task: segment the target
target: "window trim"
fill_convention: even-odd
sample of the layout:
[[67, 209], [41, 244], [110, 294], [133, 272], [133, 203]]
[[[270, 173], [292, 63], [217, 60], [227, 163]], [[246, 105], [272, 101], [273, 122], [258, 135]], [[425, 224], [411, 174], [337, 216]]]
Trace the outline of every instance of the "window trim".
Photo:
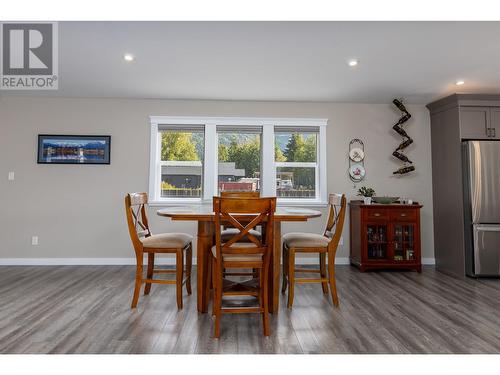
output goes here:
[[[316, 185], [317, 190], [316, 199], [278, 198], [278, 205], [294, 205], [299, 206], [310, 205], [321, 206], [327, 204], [327, 190], [326, 127], [329, 119], [317, 118], [226, 117], [183, 116], [150, 116], [150, 150], [149, 187], [150, 205], [157, 206], [185, 204], [210, 204], [213, 196], [217, 193], [218, 166], [216, 125], [237, 127], [241, 126], [262, 126], [261, 159], [261, 195], [266, 196], [276, 196], [276, 168], [280, 163], [276, 163], [274, 158], [275, 136], [275, 127], [319, 127], [317, 160], [314, 164], [318, 169]], [[205, 133], [203, 184], [203, 198], [159, 198], [159, 190], [161, 175], [158, 168], [160, 162], [161, 142], [159, 135], [159, 125], [204, 125]]]

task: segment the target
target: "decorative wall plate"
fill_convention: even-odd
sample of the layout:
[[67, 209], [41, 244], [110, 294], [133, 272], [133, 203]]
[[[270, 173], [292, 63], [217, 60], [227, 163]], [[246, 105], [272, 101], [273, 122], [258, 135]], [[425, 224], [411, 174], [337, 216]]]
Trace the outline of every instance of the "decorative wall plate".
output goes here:
[[360, 163], [355, 163], [357, 164], [353, 164], [349, 169], [349, 174], [352, 180], [357, 181], [361, 181], [364, 177], [366, 172], [364, 166]]
[[363, 149], [359, 148], [360, 147], [355, 147], [350, 150], [349, 155], [350, 159], [355, 162], [361, 162], [364, 158], [365, 157]]
[[349, 143], [348, 157], [349, 163], [348, 174], [350, 179], [355, 183], [362, 181], [364, 179], [366, 172], [364, 166], [365, 151], [364, 150], [364, 143], [359, 139], [352, 139]]

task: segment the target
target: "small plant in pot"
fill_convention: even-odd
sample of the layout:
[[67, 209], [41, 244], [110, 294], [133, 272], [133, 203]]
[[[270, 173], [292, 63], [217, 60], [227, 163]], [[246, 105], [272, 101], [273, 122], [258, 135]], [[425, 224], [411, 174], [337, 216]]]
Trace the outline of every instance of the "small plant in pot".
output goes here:
[[372, 202], [372, 198], [375, 194], [375, 190], [372, 188], [362, 186], [358, 191], [358, 196], [362, 196], [363, 198], [364, 204], [371, 204]]

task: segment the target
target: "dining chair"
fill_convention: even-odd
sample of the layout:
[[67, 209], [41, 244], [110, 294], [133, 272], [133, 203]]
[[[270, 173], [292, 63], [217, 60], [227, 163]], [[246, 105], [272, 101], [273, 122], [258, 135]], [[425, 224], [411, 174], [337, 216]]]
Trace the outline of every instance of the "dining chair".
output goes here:
[[[282, 292], [284, 294], [288, 285], [288, 308], [292, 308], [294, 297], [294, 289], [295, 283], [321, 283], [322, 287], [323, 293], [328, 294], [328, 283], [330, 286], [330, 292], [334, 306], [338, 307], [339, 303], [337, 293], [335, 275], [335, 256], [342, 232], [344, 223], [346, 208], [346, 198], [344, 194], [329, 194], [329, 211], [327, 223], [323, 235], [311, 233], [294, 232], [283, 235], [283, 271]], [[295, 268], [295, 255], [298, 253], [319, 253], [319, 269]], [[296, 278], [295, 273], [320, 273], [320, 278]], [[326, 269], [326, 260], [328, 254], [328, 277]]]
[[[214, 285], [213, 315], [215, 316], [214, 337], [220, 337], [221, 315], [228, 313], [260, 313], [262, 317], [264, 335], [269, 336], [268, 288], [269, 266], [273, 243], [274, 214], [276, 209], [276, 198], [233, 198], [213, 197], [213, 208], [215, 215], [215, 246], [212, 247], [211, 256], [213, 287]], [[243, 282], [237, 283], [227, 279], [224, 275], [224, 268], [249, 269], [247, 268], [257, 269], [258, 277]], [[257, 297], [258, 306], [222, 307], [223, 296], [250, 296]], [[232, 224], [239, 232], [226, 242], [222, 242], [222, 225], [227, 222]], [[258, 225], [265, 226], [265, 239], [258, 239], [249, 232]], [[249, 242], [239, 242], [244, 236], [248, 236]]]
[[[221, 191], [219, 195], [223, 198], [260, 198], [260, 191]], [[221, 238], [223, 242], [225, 242], [235, 235], [239, 233], [237, 229], [229, 225], [225, 225], [224, 229], [221, 233]], [[252, 229], [249, 233], [257, 238], [261, 239], [261, 234], [258, 230]], [[239, 242], [249, 242], [249, 241], [246, 235]]]
[[[153, 283], [162, 284], [176, 284], [177, 309], [182, 309], [183, 305], [182, 294], [182, 287], [185, 283], [188, 295], [192, 294], [191, 285], [192, 251], [192, 236], [184, 233], [166, 233], [154, 235], [151, 232], [146, 213], [146, 207], [148, 203], [148, 198], [147, 193], [131, 193], [126, 195], [125, 202], [126, 214], [129, 232], [136, 255], [136, 266], [135, 287], [132, 301], [131, 308], [135, 308], [137, 305], [142, 284], [145, 283], [144, 295], [149, 295]], [[155, 255], [158, 253], [164, 253], [176, 254], [176, 270], [158, 269], [154, 269]], [[160, 273], [165, 274], [176, 274], [175, 280], [154, 279], [153, 276]], [[143, 277], [143, 255], [148, 254], [148, 260], [146, 278]], [[186, 268], [184, 271], [184, 258], [186, 262]]]

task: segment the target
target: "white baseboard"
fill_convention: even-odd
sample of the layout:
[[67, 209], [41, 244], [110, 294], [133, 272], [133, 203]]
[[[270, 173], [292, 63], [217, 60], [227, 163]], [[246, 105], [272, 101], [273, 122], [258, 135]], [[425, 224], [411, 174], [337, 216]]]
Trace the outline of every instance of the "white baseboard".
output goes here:
[[[137, 259], [133, 258], [0, 258], [0, 266], [17, 266], [38, 265], [42, 266], [49, 265], [135, 265]], [[296, 257], [296, 264], [307, 265], [315, 265], [319, 263], [317, 257]], [[155, 260], [155, 264], [162, 265], [175, 265], [175, 257], [157, 257]], [[337, 257], [335, 263], [338, 265], [346, 265], [350, 264], [348, 257]], [[435, 258], [422, 258], [422, 265], [435, 265]], [[196, 256], [193, 259], [193, 264], [196, 265]]]

